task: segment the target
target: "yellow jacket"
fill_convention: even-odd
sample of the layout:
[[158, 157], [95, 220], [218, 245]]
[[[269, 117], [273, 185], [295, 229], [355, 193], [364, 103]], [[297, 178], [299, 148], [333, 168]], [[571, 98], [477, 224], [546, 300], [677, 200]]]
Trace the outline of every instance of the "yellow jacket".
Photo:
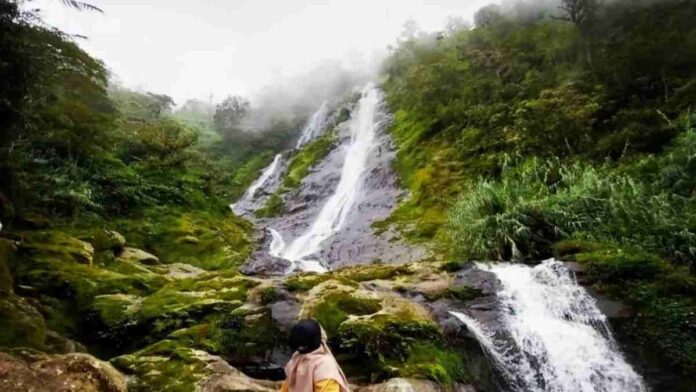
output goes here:
[[[315, 381], [313, 387], [313, 392], [340, 392], [340, 384], [336, 380], [330, 379]], [[289, 392], [289, 389], [287, 385], [287, 382], [283, 382], [281, 387], [280, 392]]]

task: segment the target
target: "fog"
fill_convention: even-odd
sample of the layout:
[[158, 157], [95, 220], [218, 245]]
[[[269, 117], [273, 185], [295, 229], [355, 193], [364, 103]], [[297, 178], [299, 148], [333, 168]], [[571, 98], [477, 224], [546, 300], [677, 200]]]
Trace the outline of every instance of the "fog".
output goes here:
[[172, 0], [87, 0], [105, 13], [79, 11], [66, 7], [61, 0], [31, 0], [25, 6], [40, 9], [45, 22], [68, 33], [86, 36], [86, 40], [78, 40], [79, 45], [93, 55], [103, 60], [119, 83], [125, 87], [171, 95], [180, 106], [189, 98], [218, 102], [228, 95], [240, 95], [249, 98], [253, 105], [280, 105], [287, 101], [302, 99], [302, 104], [311, 105], [348, 80], [363, 80], [375, 70], [388, 45], [396, 40], [406, 21], [413, 20], [425, 31], [444, 29], [447, 17], [455, 16], [470, 20], [477, 9], [493, 1], [489, 0], [443, 0], [435, 2], [426, 0], [273, 0], [206, 0], [194, 1]]

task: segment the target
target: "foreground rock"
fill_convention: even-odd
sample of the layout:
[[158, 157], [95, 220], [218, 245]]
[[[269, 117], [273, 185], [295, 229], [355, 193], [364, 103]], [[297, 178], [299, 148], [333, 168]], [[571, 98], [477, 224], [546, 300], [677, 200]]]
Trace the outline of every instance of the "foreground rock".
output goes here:
[[454, 385], [453, 388], [445, 388], [431, 381], [414, 379], [400, 378], [395, 378], [383, 383], [364, 387], [359, 387], [354, 390], [357, 392], [443, 392], [447, 391], [462, 392], [477, 392], [473, 387], [467, 385], [459, 384]]
[[0, 353], [0, 390], [7, 392], [45, 391], [60, 392], [128, 392], [126, 378], [109, 364], [86, 354], [48, 355], [37, 352], [23, 350], [12, 354]]

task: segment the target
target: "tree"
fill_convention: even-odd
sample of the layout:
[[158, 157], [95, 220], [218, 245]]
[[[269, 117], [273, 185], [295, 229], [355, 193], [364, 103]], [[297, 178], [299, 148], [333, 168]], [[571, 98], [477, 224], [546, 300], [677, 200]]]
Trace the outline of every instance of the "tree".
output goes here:
[[236, 130], [240, 127], [242, 119], [245, 117], [250, 107], [250, 102], [240, 96], [228, 96], [221, 104], [217, 105], [214, 117], [214, 121], [215, 127], [218, 132], [223, 134], [232, 130]]
[[491, 4], [481, 8], [476, 12], [474, 16], [474, 20], [475, 26], [480, 28], [489, 26], [500, 20], [502, 17], [502, 10], [500, 6], [496, 4]]
[[587, 24], [593, 20], [596, 14], [599, 4], [598, 0], [561, 0], [561, 4], [559, 7], [565, 14], [559, 19], [570, 21], [583, 30], [584, 30]]

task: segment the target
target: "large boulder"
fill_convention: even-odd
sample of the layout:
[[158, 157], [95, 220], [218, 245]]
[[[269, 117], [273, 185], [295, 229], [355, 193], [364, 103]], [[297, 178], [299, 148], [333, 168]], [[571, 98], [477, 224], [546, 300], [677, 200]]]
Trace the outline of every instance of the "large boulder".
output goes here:
[[0, 346], [11, 347], [28, 347], [40, 349], [44, 347], [44, 343], [46, 335], [46, 324], [44, 318], [26, 299], [12, 294], [0, 298]]
[[470, 386], [461, 384], [457, 384], [452, 388], [446, 388], [432, 381], [407, 378], [394, 378], [382, 383], [363, 387], [359, 387], [354, 390], [357, 392], [443, 392], [447, 391], [466, 392], [477, 392], [474, 388]]
[[66, 392], [127, 392], [127, 379], [109, 364], [86, 354], [48, 355], [36, 352], [20, 351], [13, 354], [0, 353], [0, 390], [7, 392], [43, 391]]
[[106, 250], [110, 250], [118, 252], [124, 248], [126, 244], [126, 240], [124, 236], [117, 232], [112, 230], [100, 230], [95, 231], [88, 239], [92, 244], [97, 251]]
[[237, 391], [271, 391], [276, 390], [274, 384], [256, 381], [246, 376], [219, 357], [198, 349], [182, 346], [177, 342], [169, 340], [164, 340], [135, 353], [118, 357], [111, 361], [116, 367], [133, 376], [130, 386], [136, 390], [150, 390], [155, 391], [172, 390], [208, 392]]
[[160, 263], [159, 258], [152, 254], [140, 249], [128, 247], [125, 247], [118, 255], [117, 260], [130, 263], [139, 263], [147, 265], [156, 265]]
[[241, 272], [246, 275], [259, 276], [281, 276], [286, 274], [291, 267], [291, 262], [281, 258], [274, 257], [264, 251], [253, 254], [250, 258], [240, 269]]

